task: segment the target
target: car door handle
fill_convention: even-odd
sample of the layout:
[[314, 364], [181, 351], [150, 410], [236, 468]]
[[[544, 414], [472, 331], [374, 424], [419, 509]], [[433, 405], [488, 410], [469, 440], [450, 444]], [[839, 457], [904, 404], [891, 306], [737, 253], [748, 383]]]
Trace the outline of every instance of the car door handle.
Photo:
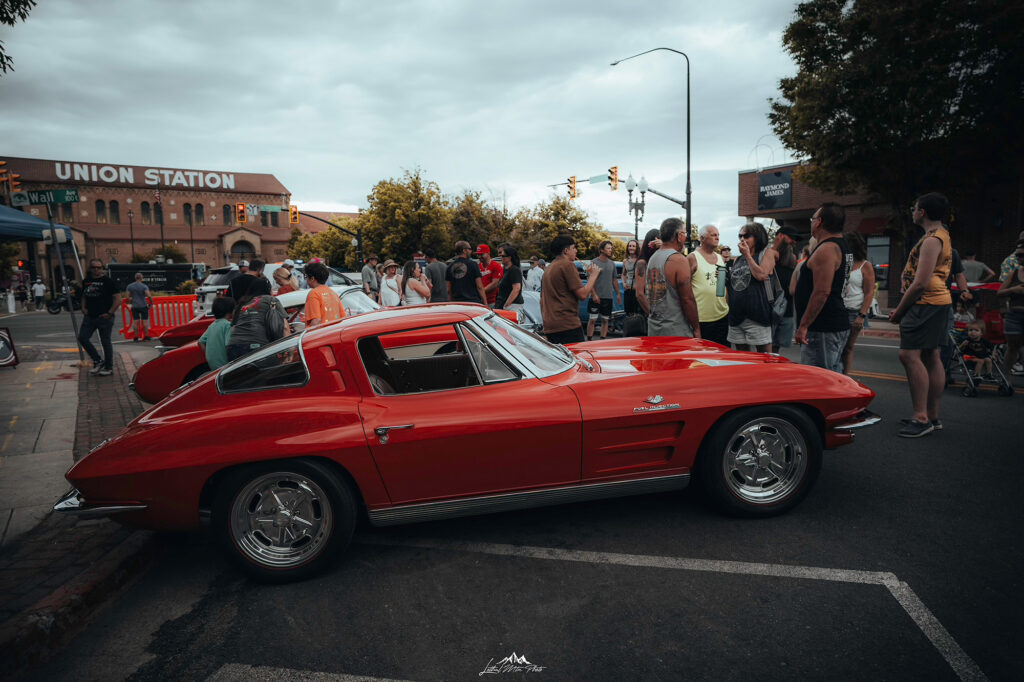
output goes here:
[[388, 441], [388, 434], [390, 430], [397, 430], [410, 429], [414, 428], [414, 424], [404, 424], [406, 425], [384, 426], [376, 427], [374, 431], [379, 440], [380, 444], [386, 444]]

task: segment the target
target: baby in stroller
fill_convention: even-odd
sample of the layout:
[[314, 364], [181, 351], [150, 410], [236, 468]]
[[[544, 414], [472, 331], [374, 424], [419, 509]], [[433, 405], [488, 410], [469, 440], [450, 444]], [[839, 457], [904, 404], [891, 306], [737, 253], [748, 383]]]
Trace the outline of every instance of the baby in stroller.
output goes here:
[[966, 361], [973, 361], [975, 375], [987, 380], [992, 380], [992, 355], [995, 347], [991, 342], [984, 338], [985, 327], [984, 322], [976, 320], [966, 323], [966, 338], [958, 345], [958, 349]]

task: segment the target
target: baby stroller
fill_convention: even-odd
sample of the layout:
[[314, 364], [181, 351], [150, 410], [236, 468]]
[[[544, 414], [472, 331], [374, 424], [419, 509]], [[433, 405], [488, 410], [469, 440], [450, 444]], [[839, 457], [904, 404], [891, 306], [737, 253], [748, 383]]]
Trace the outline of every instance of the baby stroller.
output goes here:
[[1003, 335], [1003, 324], [1001, 314], [997, 311], [979, 311], [976, 317], [985, 323], [985, 332], [983, 338], [994, 346], [990, 357], [992, 365], [991, 374], [980, 375], [975, 372], [975, 357], [961, 352], [960, 346], [967, 338], [967, 323], [956, 322], [951, 333], [952, 355], [947, 372], [947, 378], [962, 376], [965, 384], [961, 391], [964, 397], [976, 397], [979, 386], [987, 384], [995, 386], [999, 395], [1008, 397], [1014, 395], [1014, 388], [1002, 367], [1005, 348], [1005, 339]]

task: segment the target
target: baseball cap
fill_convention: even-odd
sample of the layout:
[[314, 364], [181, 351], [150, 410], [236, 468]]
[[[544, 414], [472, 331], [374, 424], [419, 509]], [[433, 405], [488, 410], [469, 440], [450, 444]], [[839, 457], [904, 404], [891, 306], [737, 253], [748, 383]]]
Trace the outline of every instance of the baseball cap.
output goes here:
[[490, 254], [491, 250], [487, 244], [480, 244], [477, 248], [475, 252], [477, 254], [484, 254], [482, 253]]
[[282, 266], [287, 267], [294, 267], [295, 263], [292, 259], [285, 259], [282, 264]]
[[240, 260], [239, 266], [242, 267], [242, 266], [247, 267], [249, 266], [249, 261], [247, 260], [242, 260], [241, 262]]

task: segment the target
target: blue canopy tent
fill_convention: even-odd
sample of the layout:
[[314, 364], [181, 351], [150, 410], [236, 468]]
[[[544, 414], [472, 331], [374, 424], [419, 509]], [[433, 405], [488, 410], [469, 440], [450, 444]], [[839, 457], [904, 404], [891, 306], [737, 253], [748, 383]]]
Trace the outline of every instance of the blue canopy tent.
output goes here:
[[[12, 240], [43, 239], [43, 230], [51, 229], [48, 221], [4, 205], [0, 205], [0, 240]], [[67, 236], [67, 243], [70, 243], [72, 252], [76, 261], [80, 275], [84, 278], [78, 253], [69, 227], [54, 223], [55, 231], [64, 230]]]

